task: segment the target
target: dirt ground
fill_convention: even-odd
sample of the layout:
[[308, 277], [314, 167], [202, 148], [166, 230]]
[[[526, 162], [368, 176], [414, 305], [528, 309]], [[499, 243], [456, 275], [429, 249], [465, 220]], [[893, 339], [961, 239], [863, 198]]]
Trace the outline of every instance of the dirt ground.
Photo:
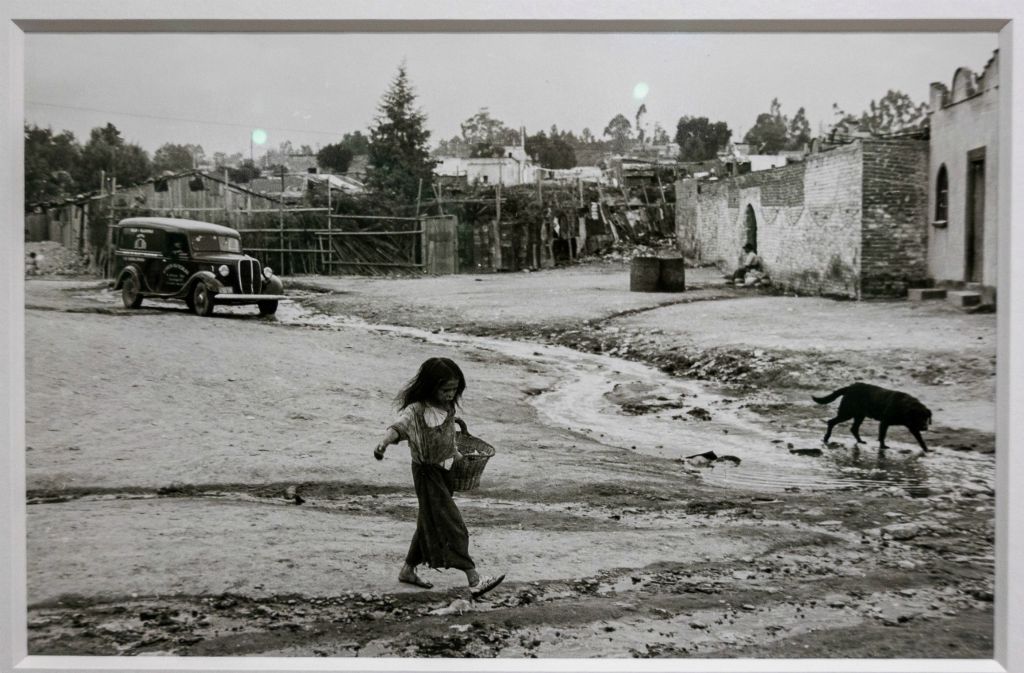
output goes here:
[[[221, 309], [210, 319], [190, 315], [182, 305], [148, 302], [131, 312], [97, 279], [32, 278], [26, 284], [29, 650], [33, 654], [281, 655], [367, 657], [992, 657], [995, 315], [968, 315], [941, 302], [849, 302], [780, 296], [726, 287], [713, 270], [693, 269], [685, 294], [629, 293], [627, 266], [596, 264], [541, 272], [414, 279], [296, 278], [276, 318], [259, 318], [254, 308]], [[423, 571], [436, 588], [422, 591], [395, 581], [414, 526], [416, 506], [405, 446], [392, 447], [383, 463], [372, 460], [372, 448], [393, 414], [392, 397], [423, 359], [450, 356], [462, 365], [469, 383], [461, 413], [472, 431], [498, 447], [479, 489], [456, 496], [471, 532], [471, 551], [482, 573], [507, 573], [507, 582], [482, 600], [469, 601], [462, 573]], [[846, 424], [822, 447], [823, 422], [832, 412], [809, 398], [860, 379], [912, 392], [934, 411], [929, 454], [923, 456], [905, 429], [893, 428], [888, 451], [878, 451], [873, 422], [861, 428], [867, 445], [855, 446]]]

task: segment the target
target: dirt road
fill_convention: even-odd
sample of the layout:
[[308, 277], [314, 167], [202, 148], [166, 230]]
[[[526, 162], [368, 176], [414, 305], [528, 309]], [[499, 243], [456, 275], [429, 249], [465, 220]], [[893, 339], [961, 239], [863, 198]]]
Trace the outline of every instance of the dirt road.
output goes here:
[[[292, 282], [294, 298], [269, 320], [244, 307], [203, 320], [170, 303], [128, 311], [97, 281], [29, 280], [26, 303], [30, 651], [34, 654], [572, 657], [992, 657], [994, 374], [995, 315], [965, 315], [943, 304], [855, 303], [744, 294], [721, 286], [711, 272], [693, 271], [690, 291], [679, 295], [629, 293], [627, 269], [605, 264], [537, 273], [407, 280], [308, 278]], [[397, 571], [412, 532], [416, 508], [405, 447], [394, 447], [380, 464], [369, 453], [392, 414], [391, 397], [424, 358], [446, 355], [461, 363], [469, 381], [462, 417], [499, 450], [478, 490], [458, 496], [481, 571], [508, 573], [507, 582], [483, 601], [468, 602], [460, 572], [426, 573], [436, 589], [422, 592], [396, 583]], [[845, 427], [822, 449], [819, 440], [828, 411], [808, 399], [853, 377], [906, 389], [924, 399], [936, 414], [931, 455], [921, 457], [907, 432], [894, 428], [888, 452], [854, 447]], [[718, 459], [685, 459], [710, 450]]]

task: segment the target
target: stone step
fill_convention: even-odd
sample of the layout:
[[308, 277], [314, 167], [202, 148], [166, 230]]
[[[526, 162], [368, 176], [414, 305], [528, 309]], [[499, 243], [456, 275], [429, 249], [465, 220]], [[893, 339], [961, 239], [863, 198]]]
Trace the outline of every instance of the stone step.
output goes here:
[[976, 306], [980, 304], [982, 300], [982, 296], [979, 292], [965, 291], [951, 291], [947, 293], [947, 301], [956, 306], [963, 308]]
[[946, 298], [948, 292], [944, 289], [936, 288], [912, 288], [908, 290], [908, 295], [907, 297], [909, 301], [919, 301], [935, 299], [941, 299]]

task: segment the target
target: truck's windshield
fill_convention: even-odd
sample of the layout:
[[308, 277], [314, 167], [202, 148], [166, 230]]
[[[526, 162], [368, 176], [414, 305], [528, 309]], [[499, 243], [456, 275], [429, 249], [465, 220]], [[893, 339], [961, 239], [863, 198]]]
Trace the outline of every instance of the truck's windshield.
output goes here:
[[228, 252], [241, 253], [240, 239], [232, 236], [195, 233], [191, 235], [191, 243], [193, 252]]

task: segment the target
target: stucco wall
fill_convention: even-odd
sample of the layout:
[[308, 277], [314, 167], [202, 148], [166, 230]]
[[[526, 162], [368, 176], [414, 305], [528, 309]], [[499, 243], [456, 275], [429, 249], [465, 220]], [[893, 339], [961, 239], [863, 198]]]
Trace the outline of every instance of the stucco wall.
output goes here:
[[684, 180], [677, 183], [677, 237], [684, 252], [702, 261], [716, 264], [727, 270], [735, 269], [746, 235], [747, 208], [753, 211], [757, 224], [758, 251], [774, 284], [806, 293], [860, 297], [862, 174], [862, 146], [857, 143], [806, 157], [805, 162], [710, 183]]
[[485, 182], [489, 184], [496, 184], [500, 183], [507, 186], [531, 183], [535, 180], [535, 170], [532, 164], [512, 158], [469, 158], [447, 157], [435, 168], [435, 174], [450, 176], [465, 176], [469, 183], [480, 182]]
[[984, 238], [982, 266], [982, 284], [994, 287], [997, 281], [998, 181], [998, 94], [996, 61], [985, 72], [979, 92], [961, 100], [954, 99], [945, 106], [932, 110], [930, 118], [931, 131], [928, 173], [929, 187], [928, 222], [934, 222], [936, 209], [936, 186], [940, 166], [945, 165], [948, 178], [948, 219], [945, 227], [929, 226], [928, 257], [929, 275], [937, 281], [966, 281], [966, 240], [968, 151], [985, 148], [985, 175]]

